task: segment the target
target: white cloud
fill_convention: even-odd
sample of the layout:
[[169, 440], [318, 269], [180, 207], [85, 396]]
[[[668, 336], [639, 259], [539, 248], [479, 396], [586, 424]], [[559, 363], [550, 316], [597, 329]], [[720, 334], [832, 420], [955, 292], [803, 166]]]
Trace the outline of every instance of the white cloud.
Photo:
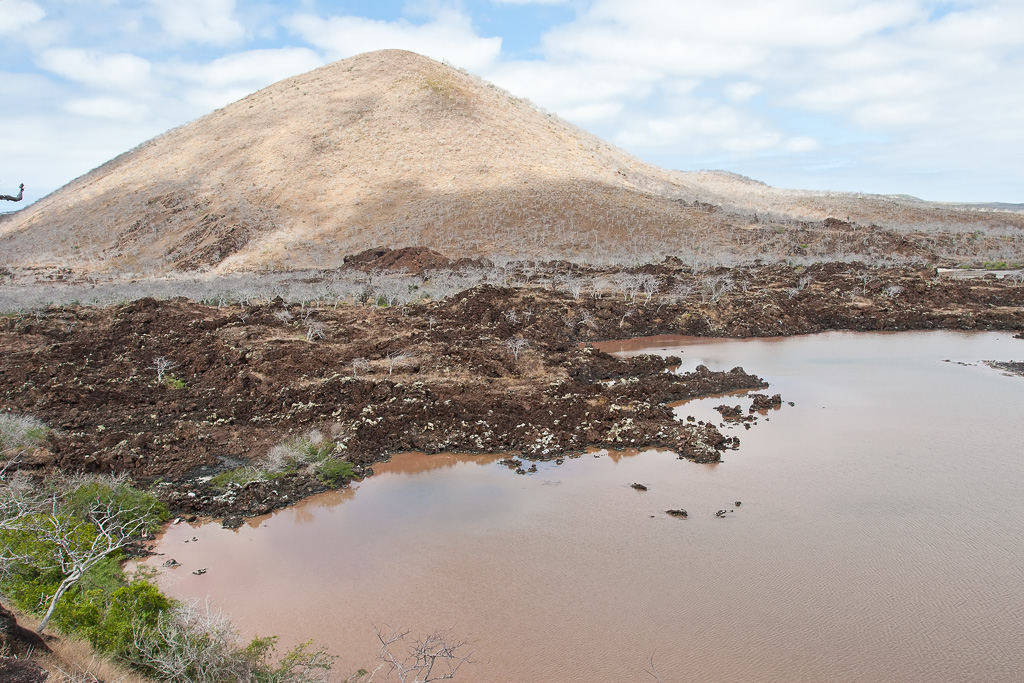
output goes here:
[[285, 25], [309, 43], [325, 51], [334, 60], [370, 51], [395, 48], [413, 51], [440, 60], [446, 60], [460, 67], [479, 72], [485, 69], [499, 57], [502, 41], [500, 37], [484, 38], [477, 35], [468, 16], [458, 11], [442, 9], [430, 20], [419, 25], [404, 19], [393, 21], [374, 20], [353, 16], [333, 16], [326, 19], [310, 14], [295, 15], [286, 20]]
[[0, 13], [0, 35], [14, 35], [23, 30], [27, 27], [40, 21], [46, 16], [45, 10], [36, 3], [25, 0], [4, 0]]
[[186, 92], [186, 99], [193, 104], [207, 108], [215, 108], [223, 106], [277, 81], [315, 69], [323, 64], [323, 60], [315, 51], [304, 48], [284, 48], [280, 49], [252, 50], [230, 54], [206, 64], [181, 64], [167, 69], [170, 76], [195, 85]]
[[736, 0], [726, 3], [713, 0], [636, 0], [626, 3], [615, 0], [597, 0], [577, 21], [551, 31], [545, 38], [544, 45], [547, 55], [568, 55], [602, 61], [621, 61], [644, 64], [669, 73], [697, 73], [709, 76], [745, 71], [762, 63], [774, 48], [832, 50], [857, 43], [866, 36], [904, 26], [923, 15], [921, 10], [913, 0], [892, 0], [868, 2], [861, 0]]
[[197, 82], [208, 87], [223, 87], [241, 85], [251, 86], [257, 89], [285, 78], [317, 68], [324, 63], [322, 58], [314, 51], [304, 48], [283, 48], [278, 49], [252, 50], [234, 53], [214, 60], [206, 64], [192, 65], [182, 68], [179, 75], [183, 79]]
[[136, 91], [147, 88], [151, 85], [152, 65], [148, 60], [129, 53], [105, 54], [89, 50], [66, 48], [45, 50], [38, 59], [39, 65], [46, 70], [83, 85], [109, 90]]
[[556, 64], [540, 61], [519, 61], [496, 64], [484, 73], [486, 77], [515, 95], [527, 97], [536, 103], [553, 110], [647, 97], [652, 92], [657, 76], [642, 68], [587, 63], [565, 64]]
[[673, 147], [684, 157], [705, 154], [713, 154], [722, 150], [742, 154], [758, 152], [778, 146], [783, 140], [781, 134], [765, 126], [742, 110], [732, 106], [720, 105], [704, 99], [690, 99], [675, 104], [670, 114], [659, 116], [632, 115], [615, 141], [626, 147], [639, 149]]
[[958, 169], [968, 178], [976, 170], [999, 166], [1019, 178], [1021, 172], [1009, 166], [1007, 146], [1024, 156], [1024, 127], [1010, 122], [1024, 120], [1024, 95], [1014, 85], [1024, 80], [1024, 3], [1001, 0], [971, 0], [958, 3], [938, 20], [931, 17], [937, 3], [927, 0], [692, 0], [595, 0], [579, 9], [575, 20], [546, 32], [540, 45], [542, 59], [525, 66], [497, 64], [487, 75], [517, 94], [525, 95], [560, 113], [606, 112], [610, 115], [576, 118], [633, 151], [684, 167], [773, 153], [776, 159], [817, 152], [844, 158], [844, 167], [890, 162], [922, 173]]
[[194, 42], [203, 44], [224, 45], [240, 41], [245, 35], [245, 28], [234, 18], [235, 0], [148, 0], [156, 13], [163, 29], [171, 40], [177, 42]]
[[819, 142], [813, 138], [802, 136], [796, 136], [785, 141], [784, 150], [795, 153], [801, 153], [814, 151], [820, 148]]
[[736, 102], [744, 102], [763, 92], [764, 88], [761, 85], [747, 81], [741, 81], [729, 85], [724, 88], [725, 94], [732, 100]]
[[616, 102], [602, 103], [563, 108], [559, 110], [560, 117], [580, 126], [584, 126], [607, 123], [617, 118], [625, 109], [623, 104]]
[[92, 98], [70, 100], [65, 106], [66, 110], [71, 113], [89, 117], [127, 121], [139, 121], [145, 119], [150, 112], [149, 107], [124, 98], [108, 97], [96, 97]]

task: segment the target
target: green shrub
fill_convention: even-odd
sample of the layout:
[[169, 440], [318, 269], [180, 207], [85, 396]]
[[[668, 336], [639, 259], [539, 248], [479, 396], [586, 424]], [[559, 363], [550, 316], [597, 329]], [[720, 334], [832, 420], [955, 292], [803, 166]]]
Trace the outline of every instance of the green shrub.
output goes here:
[[166, 386], [173, 389], [187, 389], [188, 385], [185, 381], [178, 378], [172, 374], [169, 374], [164, 377], [162, 383]]
[[[14, 566], [0, 585], [7, 596], [20, 608], [32, 613], [39, 614], [41, 609], [46, 607], [47, 600], [52, 596], [63, 577], [56, 568], [44, 569], [22, 564]], [[5, 538], [0, 539], [0, 543], [4, 543], [8, 547], [15, 547], [4, 534]], [[65, 606], [63, 601], [58, 608]]]
[[83, 518], [87, 510], [91, 509], [98, 503], [108, 503], [111, 508], [132, 511], [137, 517], [146, 520], [146, 532], [155, 532], [160, 524], [170, 518], [170, 511], [151, 493], [134, 488], [124, 481], [111, 480], [88, 481], [74, 488], [65, 498], [64, 512]]
[[151, 633], [156, 626], [162, 613], [172, 607], [172, 602], [160, 592], [159, 588], [147, 581], [137, 580], [114, 591], [106, 601], [105, 609], [99, 622], [94, 628], [87, 630], [84, 634], [98, 650], [126, 657], [133, 643], [133, 638], [136, 633]]
[[251, 467], [240, 467], [231, 470], [227, 470], [216, 475], [210, 479], [209, 484], [212, 488], [219, 489], [225, 489], [232, 485], [244, 486], [249, 483], [266, 479], [266, 475], [259, 469]]
[[334, 660], [323, 648], [311, 649], [313, 641], [307, 641], [296, 646], [279, 659], [274, 656], [278, 636], [254, 638], [241, 653], [242, 657], [248, 661], [248, 669], [254, 683], [312, 683], [323, 680], [323, 675], [329, 672]]
[[323, 482], [332, 488], [335, 488], [354, 478], [354, 469], [351, 463], [347, 461], [338, 459], [331, 459], [320, 463], [317, 467], [317, 475]]

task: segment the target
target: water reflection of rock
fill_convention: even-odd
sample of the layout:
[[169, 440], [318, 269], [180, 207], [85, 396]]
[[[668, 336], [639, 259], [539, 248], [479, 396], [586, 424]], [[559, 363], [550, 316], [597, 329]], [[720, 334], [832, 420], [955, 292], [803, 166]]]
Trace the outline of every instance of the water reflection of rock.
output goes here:
[[315, 495], [298, 502], [293, 508], [277, 511], [266, 517], [252, 518], [246, 522], [255, 529], [265, 520], [271, 519], [281, 514], [292, 514], [295, 524], [306, 524], [314, 521], [318, 510], [333, 508], [355, 497], [358, 487], [350, 487], [350, 488], [334, 490]]
[[464, 463], [470, 463], [478, 465], [488, 465], [502, 459], [506, 454], [484, 454], [442, 453], [427, 455], [421, 452], [411, 452], [393, 455], [388, 461], [374, 465], [374, 475], [392, 474], [401, 475], [417, 474], [434, 470], [451, 468]]

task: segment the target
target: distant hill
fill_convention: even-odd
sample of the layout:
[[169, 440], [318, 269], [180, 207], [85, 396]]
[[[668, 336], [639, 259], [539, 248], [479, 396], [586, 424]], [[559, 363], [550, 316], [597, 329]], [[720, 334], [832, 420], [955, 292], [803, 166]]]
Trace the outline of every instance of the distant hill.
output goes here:
[[676, 253], [760, 250], [773, 233], [805, 222], [877, 225], [898, 230], [1024, 227], [1024, 217], [890, 197], [775, 189], [739, 175], [714, 171], [682, 173], [654, 167], [482, 80], [414, 53], [390, 50], [360, 55], [275, 84], [193, 122], [170, 131], [110, 161], [15, 214], [0, 218], [0, 265], [32, 265], [148, 275], [183, 270], [260, 270], [335, 266], [347, 255], [372, 247], [426, 246], [453, 257], [496, 256], [606, 261]]
[[1003, 211], [1024, 212], [1024, 204], [1020, 204], [996, 202], [991, 202], [987, 203], [976, 203], [964, 205], [969, 208], [998, 210]]

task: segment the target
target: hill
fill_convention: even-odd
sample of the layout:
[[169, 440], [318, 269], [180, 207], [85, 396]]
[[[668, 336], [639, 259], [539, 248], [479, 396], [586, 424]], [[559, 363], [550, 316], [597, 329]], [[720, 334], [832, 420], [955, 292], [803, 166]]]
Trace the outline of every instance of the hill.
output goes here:
[[[607, 261], [655, 258], [670, 254], [700, 258], [803, 255], [904, 253], [931, 247], [955, 254], [949, 234], [981, 232], [992, 237], [991, 246], [1024, 229], [1024, 213], [943, 206], [903, 198], [779, 190], [734, 174], [718, 172], [677, 173], [654, 167], [482, 80], [414, 53], [391, 50], [364, 54], [282, 81], [127, 152], [0, 222], [0, 264], [149, 275], [186, 270], [279, 270], [339, 265], [344, 256], [375, 246], [425, 246], [450, 255]], [[908, 246], [904, 235], [924, 230], [941, 235], [927, 244], [918, 239]], [[873, 224], [885, 230], [855, 230]]]

